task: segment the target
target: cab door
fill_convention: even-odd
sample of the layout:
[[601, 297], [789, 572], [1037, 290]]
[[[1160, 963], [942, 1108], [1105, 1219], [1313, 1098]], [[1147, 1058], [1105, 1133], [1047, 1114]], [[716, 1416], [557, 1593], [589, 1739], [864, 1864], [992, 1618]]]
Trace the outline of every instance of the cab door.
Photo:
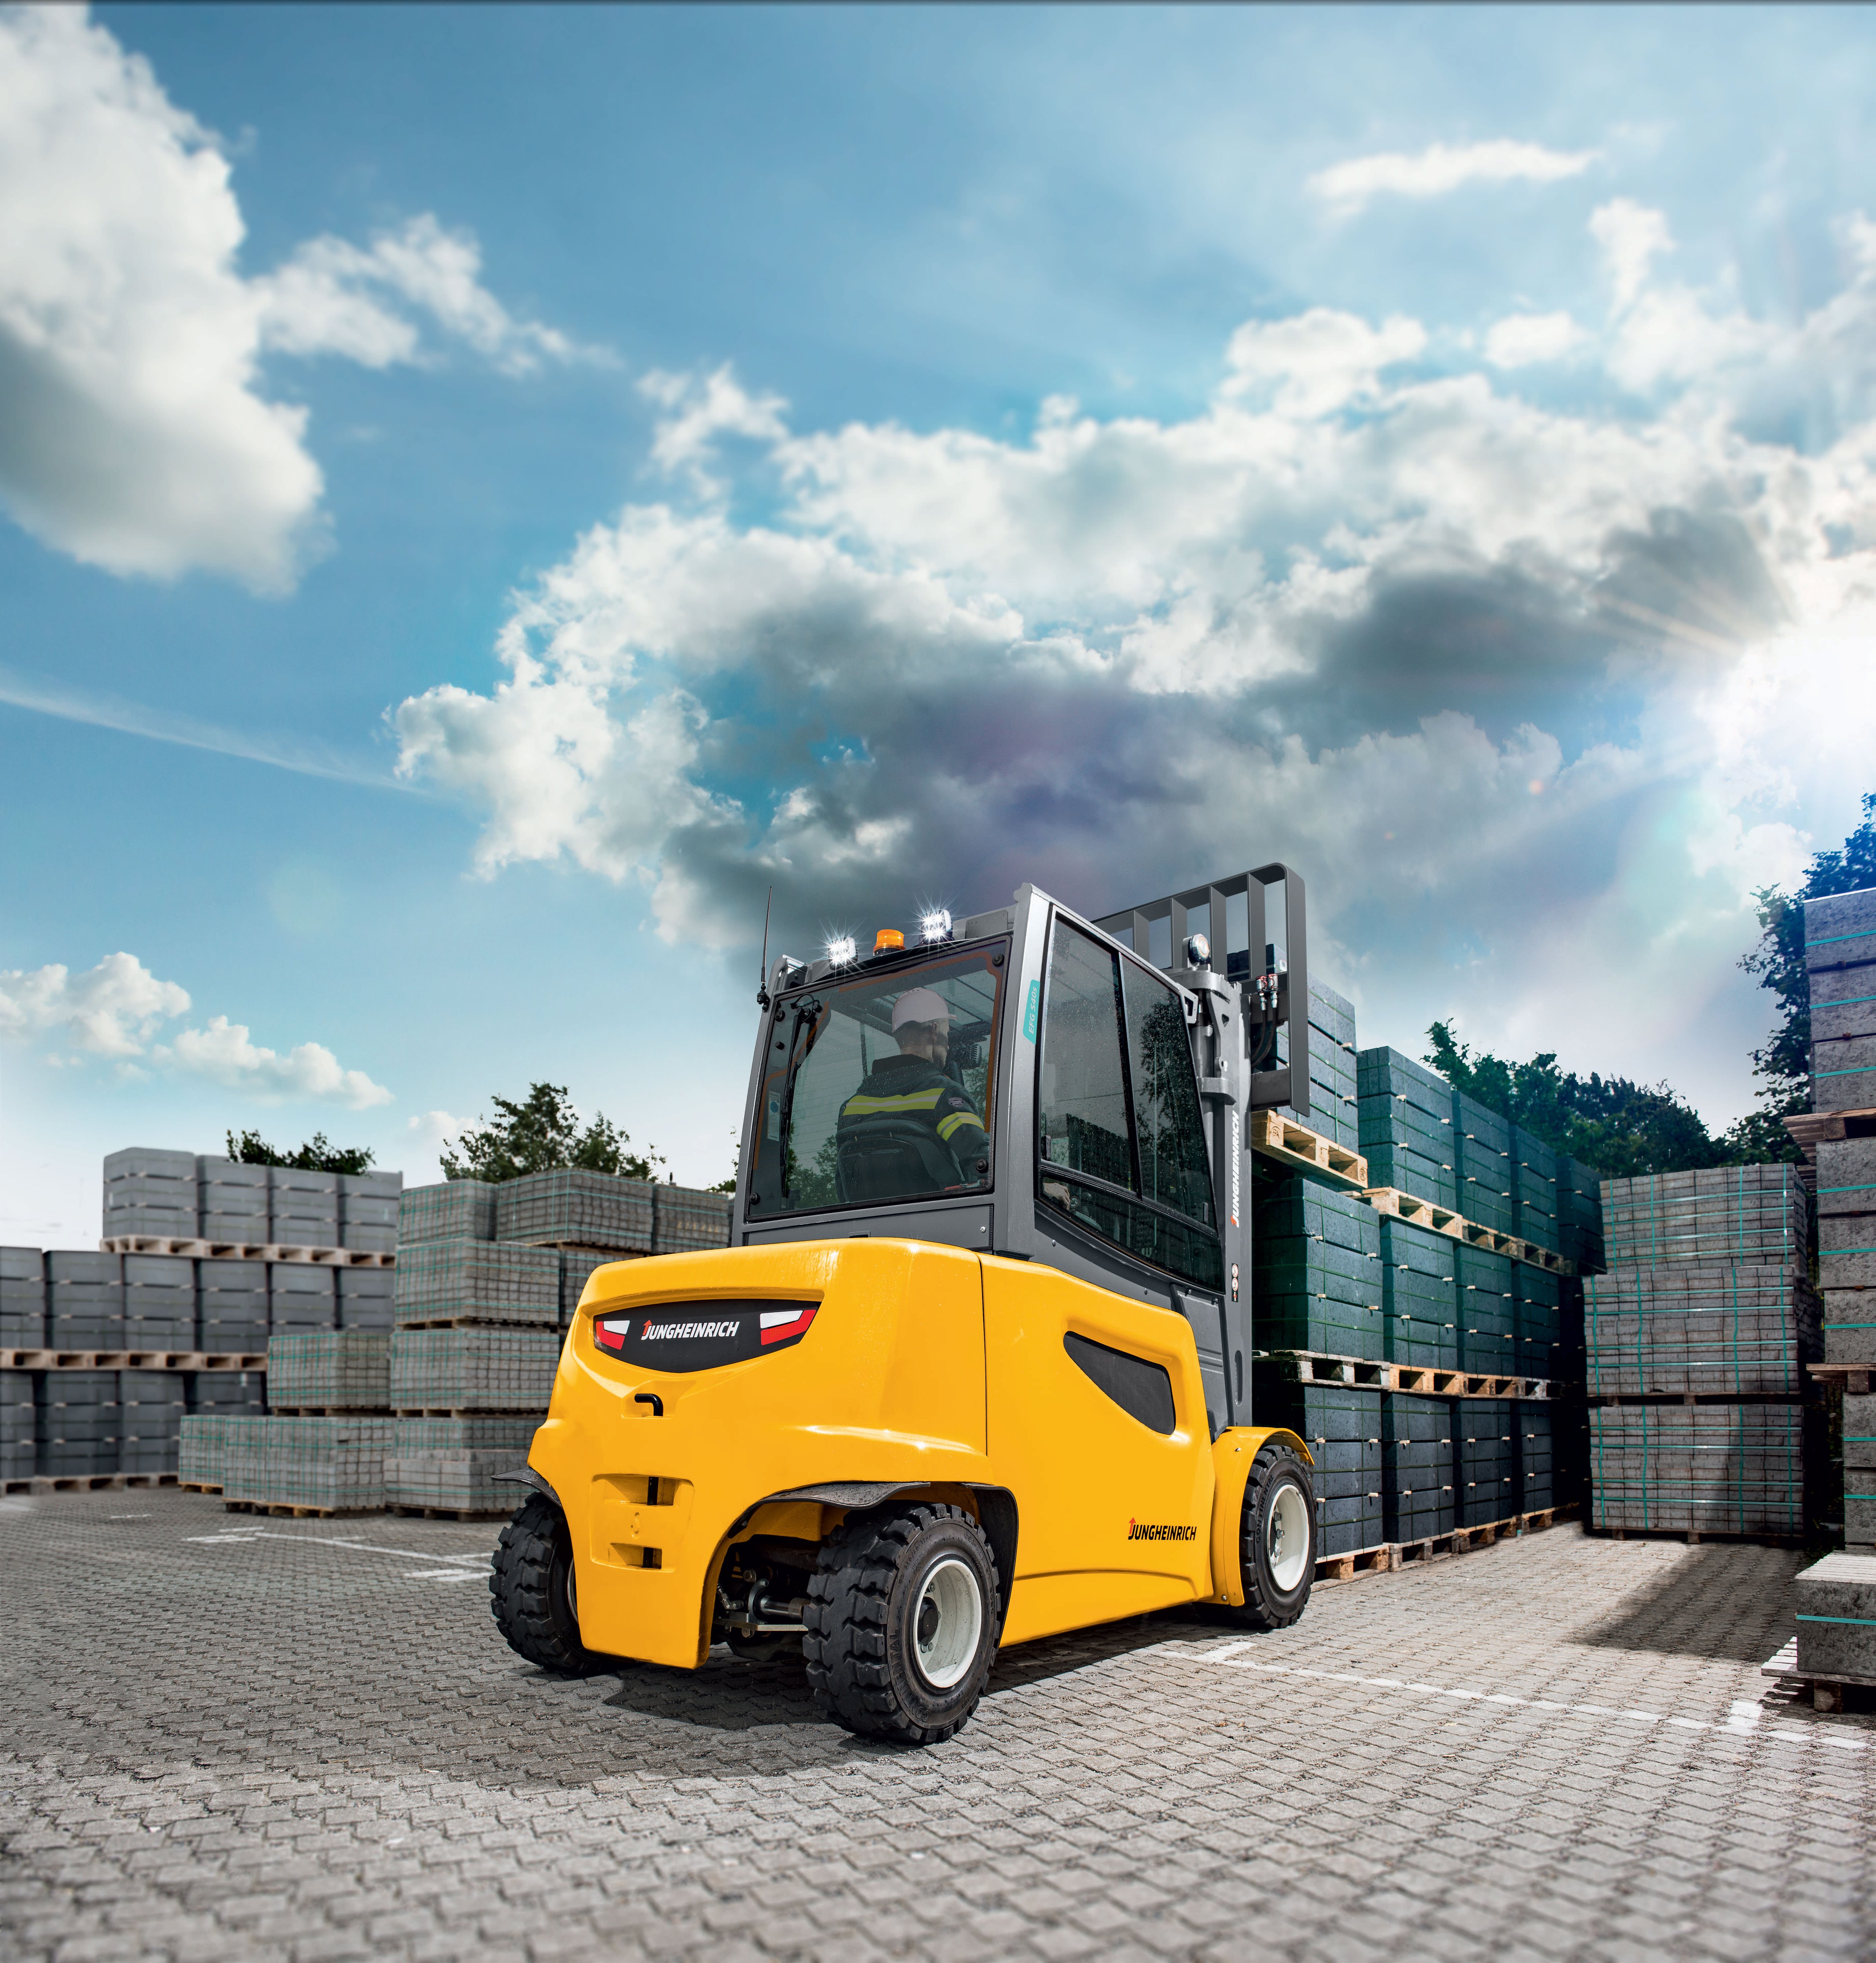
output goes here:
[[1016, 1496], [1020, 1526], [1016, 1573], [1004, 1639], [1010, 1643], [1210, 1596], [1209, 1538], [1213, 1470], [1202, 1385], [1190, 1324], [1174, 1311], [1128, 1300], [1042, 1265], [990, 1257], [983, 1260], [989, 1452], [995, 1476]]

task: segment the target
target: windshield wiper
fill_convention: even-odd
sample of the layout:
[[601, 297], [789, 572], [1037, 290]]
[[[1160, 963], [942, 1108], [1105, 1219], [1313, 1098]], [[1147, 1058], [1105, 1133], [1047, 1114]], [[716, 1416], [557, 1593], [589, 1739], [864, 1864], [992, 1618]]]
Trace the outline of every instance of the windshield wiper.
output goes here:
[[816, 998], [805, 997], [796, 1004], [789, 1039], [789, 1065], [780, 1116], [780, 1193], [784, 1202], [791, 1197], [790, 1168], [792, 1155], [791, 1122], [793, 1095], [799, 1068], [812, 1048], [815, 1037], [812, 1030], [807, 1046], [799, 1057], [795, 1053], [804, 1017], [817, 1024], [822, 1012], [822, 1006]]

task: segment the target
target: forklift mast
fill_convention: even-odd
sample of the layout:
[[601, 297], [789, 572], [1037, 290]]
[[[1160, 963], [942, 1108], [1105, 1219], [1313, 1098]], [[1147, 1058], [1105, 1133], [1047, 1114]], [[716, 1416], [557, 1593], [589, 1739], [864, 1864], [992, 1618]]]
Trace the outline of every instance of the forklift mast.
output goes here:
[[[1285, 866], [1273, 863], [1090, 921], [1030, 885], [1020, 889], [1012, 905], [933, 928], [929, 915], [917, 945], [888, 930], [868, 956], [846, 939], [812, 962], [781, 956], [764, 976], [731, 1234], [732, 1246], [869, 1237], [924, 1240], [1056, 1267], [1116, 1294], [1180, 1312], [1193, 1325], [1212, 1430], [1251, 1423], [1251, 1113], [1280, 1106], [1308, 1115], [1308, 960], [1303, 881]], [[1084, 956], [1112, 963], [1116, 999], [1141, 984], [1163, 1004], [1159, 1028], [1183, 1017], [1196, 1095], [1209, 1170], [1213, 1221], [1196, 1222], [1144, 1191], [1139, 1177], [1125, 1190], [1125, 1139], [1106, 1180], [1071, 1170], [1042, 1141], [1039, 1103], [1052, 1025], [1048, 998], [1053, 947], [1064, 933]], [[859, 1090], [862, 1071], [895, 1047], [885, 996], [930, 983], [962, 995], [967, 985], [973, 999], [986, 1003], [975, 1067], [989, 1145], [978, 1178], [894, 1198], [861, 1197], [840, 1185], [832, 1110]], [[1283, 886], [1282, 943], [1269, 937], [1268, 889]], [[1141, 1118], [1132, 1107], [1123, 1120], [1138, 1167]], [[1121, 984], [1130, 960], [1159, 978]], [[1288, 1026], [1288, 1055], [1277, 1061], [1278, 1033]], [[1103, 1227], [1103, 1206], [1131, 1225]], [[1093, 1206], [1064, 1204], [1069, 1190]]]

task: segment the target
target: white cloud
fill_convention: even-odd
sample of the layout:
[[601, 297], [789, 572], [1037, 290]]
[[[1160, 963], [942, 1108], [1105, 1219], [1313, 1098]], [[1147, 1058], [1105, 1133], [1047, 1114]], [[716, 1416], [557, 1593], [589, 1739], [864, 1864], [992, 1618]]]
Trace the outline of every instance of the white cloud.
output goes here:
[[261, 297], [234, 269], [244, 230], [225, 159], [191, 117], [169, 103], [146, 63], [70, 8], [31, 8], [0, 15], [0, 493], [18, 521], [47, 543], [113, 572], [170, 575], [198, 565], [270, 589], [292, 583], [322, 487], [319, 469], [304, 449], [305, 410], [264, 400], [256, 390]]
[[265, 299], [261, 329], [267, 347], [300, 355], [338, 354], [377, 369], [419, 358], [419, 331], [398, 303], [420, 308], [447, 335], [461, 341], [508, 374], [533, 373], [545, 360], [608, 359], [601, 351], [578, 348], [560, 332], [536, 321], [517, 319], [480, 283], [481, 251], [472, 234], [444, 230], [434, 216], [425, 213], [408, 221], [400, 231], [378, 233], [367, 249], [328, 234], [304, 243], [277, 273], [255, 283]]
[[511, 373], [584, 354], [540, 322], [514, 318], [481, 284], [475, 242], [424, 215], [361, 248], [330, 237], [310, 242], [271, 278], [245, 278], [237, 264], [245, 232], [227, 162], [213, 135], [168, 99], [149, 67], [77, 8], [36, 6], [0, 12], [0, 498], [19, 524], [47, 545], [115, 573], [171, 578], [194, 568], [229, 575], [262, 591], [290, 588], [309, 555], [321, 549], [322, 472], [307, 448], [306, 408], [266, 399], [261, 364], [264, 350], [335, 353], [376, 367], [420, 355], [414, 308], [442, 332]]
[[1497, 321], [1487, 334], [1485, 357], [1493, 366], [1504, 370], [1561, 359], [1580, 345], [1586, 338], [1583, 330], [1566, 311], [1543, 315], [1516, 315]]
[[1373, 197], [1386, 194], [1423, 198], [1447, 194], [1471, 183], [1499, 184], [1516, 181], [1550, 183], [1579, 175], [1597, 159], [1596, 151], [1561, 152], [1535, 143], [1501, 139], [1456, 146], [1436, 142], [1419, 153], [1383, 153], [1349, 159], [1315, 174], [1307, 181], [1308, 189], [1342, 216], [1359, 212]]
[[1227, 351], [1231, 373], [1221, 391], [1228, 398], [1241, 397], [1267, 384], [1275, 384], [1274, 405], [1279, 414], [1311, 420], [1375, 395], [1382, 370], [1417, 358], [1426, 346], [1426, 331], [1419, 322], [1401, 315], [1389, 316], [1378, 331], [1355, 316], [1323, 307], [1286, 319], [1248, 323], [1235, 331]]
[[705, 471], [719, 435], [732, 434], [759, 441], [777, 442], [787, 434], [782, 415], [787, 405], [782, 398], [771, 395], [751, 397], [735, 379], [731, 364], [725, 364], [706, 378], [653, 370], [639, 380], [639, 391], [666, 411], [655, 428], [652, 452], [654, 461], [667, 471], [687, 471], [700, 482], [708, 482]]
[[30, 971], [0, 971], [0, 1036], [24, 1039], [56, 1033], [84, 1053], [113, 1059], [127, 1078], [147, 1075], [138, 1058], [155, 1068], [205, 1077], [266, 1097], [336, 1102], [359, 1110], [391, 1101], [392, 1094], [361, 1071], [343, 1068], [331, 1052], [316, 1042], [302, 1043], [285, 1055], [251, 1043], [249, 1029], [218, 1015], [203, 1030], [183, 1029], [167, 1044], [152, 1043], [160, 1026], [188, 1014], [192, 998], [180, 985], [157, 978], [134, 956], [121, 952], [109, 956], [90, 972], [75, 977], [60, 963]]
[[[1320, 934], [1353, 984], [1378, 922], [1418, 979], [1389, 978], [1389, 999], [1506, 1030], [1509, 1002], [1538, 1003], [1594, 1044], [1566, 947], [1600, 946], [1655, 1005], [1594, 1065], [1658, 1074], [1642, 1042], [1679, 1041], [1737, 982], [1730, 962], [1752, 938], [1751, 887], [1801, 861], [1805, 812], [1850, 800], [1876, 718], [1833, 648], [1862, 648], [1849, 623], [1876, 617], [1876, 428], [1868, 394], [1839, 379], [1840, 428], [1813, 450], [1747, 431], [1745, 407], [1804, 360], [1850, 377], [1876, 328], [1876, 229], [1848, 221], [1845, 287], [1777, 342], [1722, 299], [1686, 294], [1711, 358], [1676, 372], [1674, 400], [1657, 415], [1544, 406], [1492, 370], [1415, 374], [1433, 340], [1423, 322], [1314, 310], [1234, 335], [1213, 401], [1183, 419], [1095, 416], [1055, 397], [1020, 439], [883, 423], [794, 434], [778, 404], [672, 386], [674, 464], [706, 455], [716, 428], [741, 428], [785, 501], [765, 523], [738, 523], [706, 479], [695, 505], [631, 505], [517, 598], [498, 645], [505, 674], [493, 690], [433, 689], [396, 711], [401, 765], [484, 813], [480, 869], [565, 856], [610, 879], [643, 882], [663, 933], [707, 943], [744, 938], [771, 879], [797, 933], [924, 891], [988, 905], [1029, 877], [1098, 909], [1221, 869], [1220, 852], [1290, 859], [1310, 872]], [[1519, 318], [1485, 360], [1567, 345], [1615, 373], [1633, 351], [1622, 335], [1663, 294], [1644, 280], [1606, 342], [1579, 338], [1567, 316]], [[1843, 737], [1814, 770], [1788, 760], [1821, 752], [1794, 703]], [[1775, 769], [1751, 732], [1776, 728]]]
[[76, 1047], [92, 1055], [119, 1059], [139, 1055], [158, 1024], [187, 1013], [191, 998], [180, 985], [157, 978], [134, 956], [121, 952], [108, 956], [91, 971], [75, 978], [64, 965], [54, 963], [33, 971], [0, 971], [0, 1036], [27, 1036], [59, 1031]]
[[1589, 229], [1602, 251], [1612, 290], [1614, 306], [1618, 311], [1632, 305], [1647, 279], [1654, 257], [1673, 249], [1673, 242], [1665, 215], [1628, 198], [1621, 197], [1599, 207], [1592, 214]]
[[218, 1015], [204, 1029], [181, 1030], [171, 1044], [152, 1051], [153, 1062], [267, 1097], [335, 1102], [360, 1110], [392, 1101], [392, 1094], [358, 1070], [343, 1068], [331, 1050], [314, 1042], [299, 1044], [285, 1055], [252, 1042], [248, 1028]]

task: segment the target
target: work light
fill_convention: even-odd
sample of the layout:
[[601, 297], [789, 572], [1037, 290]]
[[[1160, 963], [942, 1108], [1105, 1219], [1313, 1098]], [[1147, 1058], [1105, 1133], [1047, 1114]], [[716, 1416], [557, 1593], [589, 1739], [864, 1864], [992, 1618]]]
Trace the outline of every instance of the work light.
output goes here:
[[850, 934], [829, 937], [825, 944], [826, 958], [831, 965], [838, 966], [852, 964], [856, 960], [856, 949], [855, 940]]
[[927, 943], [941, 943], [950, 938], [952, 928], [952, 917], [949, 910], [940, 908], [924, 914], [921, 917], [920, 926], [923, 940]]

